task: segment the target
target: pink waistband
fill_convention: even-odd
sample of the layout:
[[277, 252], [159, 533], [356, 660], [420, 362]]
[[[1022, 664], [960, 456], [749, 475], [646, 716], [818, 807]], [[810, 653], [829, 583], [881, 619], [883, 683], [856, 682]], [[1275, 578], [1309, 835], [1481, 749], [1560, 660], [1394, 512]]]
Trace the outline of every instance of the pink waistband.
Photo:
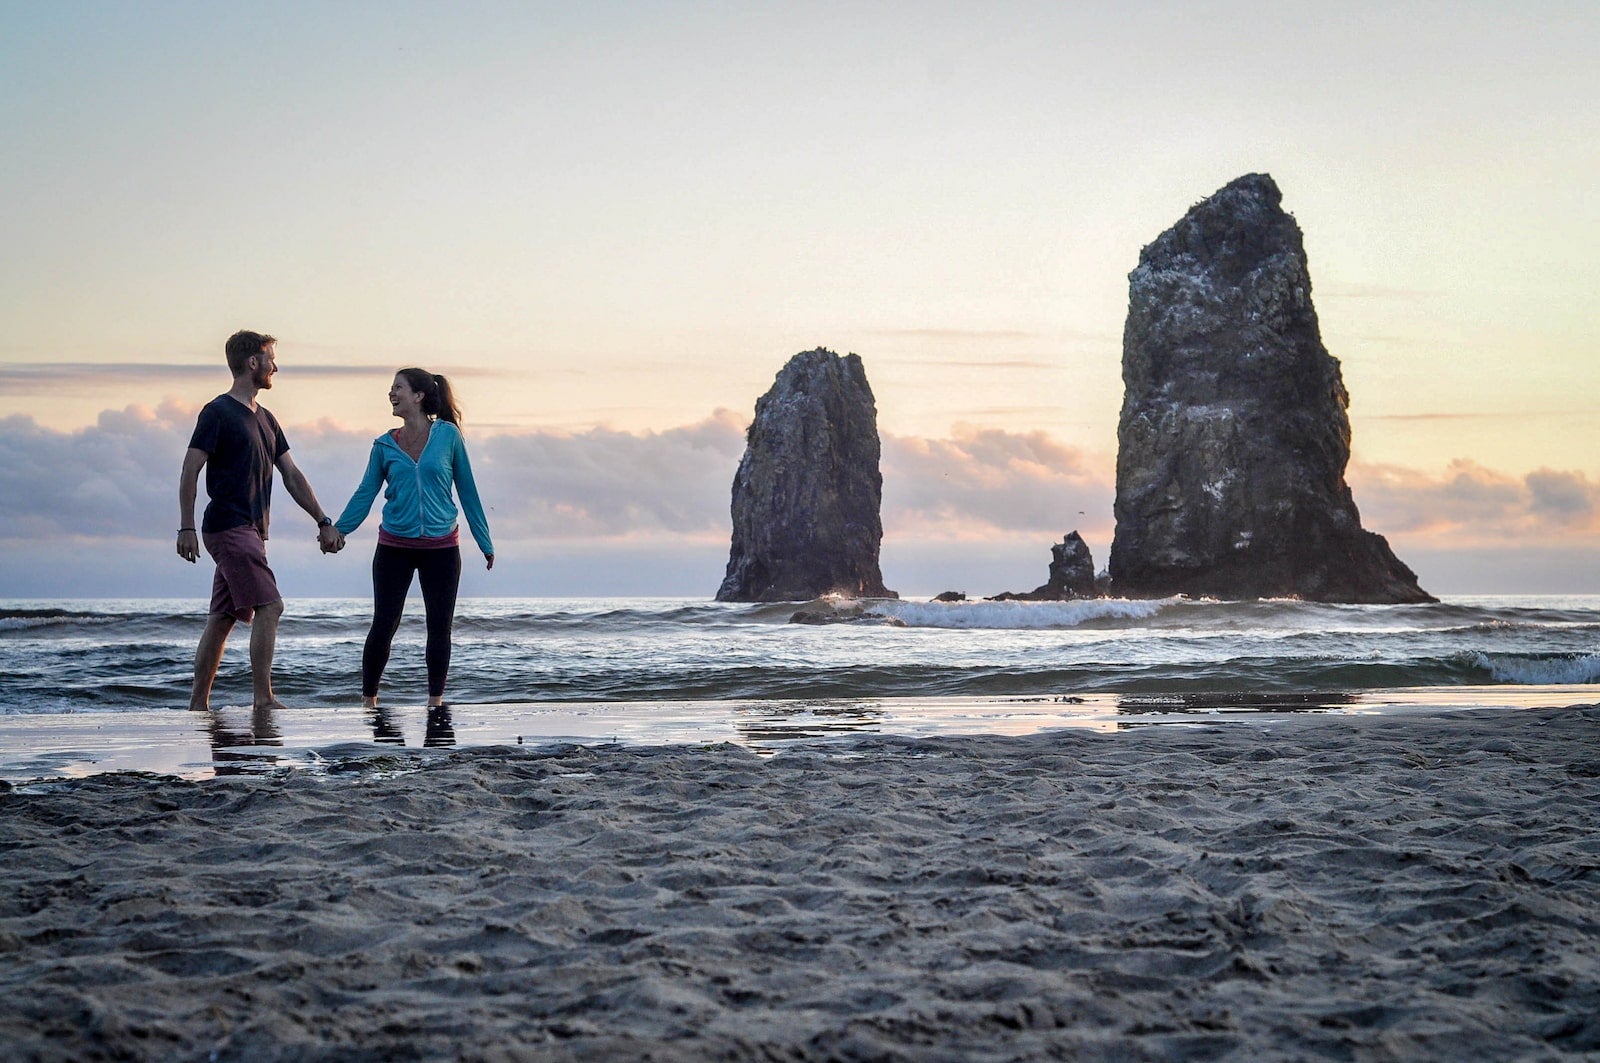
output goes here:
[[443, 549], [459, 546], [459, 528], [452, 528], [450, 532], [442, 536], [404, 537], [392, 534], [380, 525], [377, 544], [392, 547], [414, 549]]

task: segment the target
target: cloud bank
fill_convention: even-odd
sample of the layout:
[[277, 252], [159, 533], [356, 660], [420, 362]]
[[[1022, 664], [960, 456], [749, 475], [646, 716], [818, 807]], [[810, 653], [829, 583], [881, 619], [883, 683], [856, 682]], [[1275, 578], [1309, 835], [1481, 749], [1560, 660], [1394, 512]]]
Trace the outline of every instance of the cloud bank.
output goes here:
[[[725, 409], [698, 423], [653, 433], [596, 429], [576, 433], [538, 430], [477, 435], [467, 426], [472, 461], [498, 539], [632, 539], [660, 536], [726, 541], [730, 485], [744, 447], [745, 419]], [[0, 469], [0, 490], [11, 502], [0, 510], [0, 538], [166, 534], [176, 514], [177, 471], [198, 407], [168, 403], [103, 412], [95, 425], [71, 432], [43, 428], [25, 415], [0, 419], [0, 445], [11, 458]], [[950, 438], [883, 437], [884, 519], [890, 534], [967, 539], [1010, 533], [1049, 531], [1083, 511], [1102, 523], [1109, 516], [1111, 488], [1108, 472], [1078, 450], [1058, 444], [1043, 432], [1017, 433], [957, 426]], [[338, 511], [363, 470], [372, 435], [323, 422], [286, 428], [296, 462], [307, 472], [325, 508]], [[280, 494], [275, 500], [279, 513], [293, 504]]]
[[[721, 409], [698, 423], [656, 432], [534, 430], [468, 434], [475, 470], [507, 568], [499, 593], [620, 592], [607, 560], [628, 557], [634, 571], [663, 570], [651, 593], [710, 593], [727, 552], [729, 488], [744, 445], [745, 418]], [[1043, 432], [1019, 433], [957, 425], [944, 439], [888, 435], [883, 438], [885, 569], [932, 573], [970, 558], [1007, 584], [982, 590], [1013, 589], [1042, 580], [1049, 544], [1075, 528], [1089, 538], [1101, 566], [1112, 532], [1113, 460], [1062, 444]], [[25, 415], [0, 419], [0, 543], [9, 559], [0, 572], [13, 587], [61, 587], [55, 594], [152, 593], [145, 584], [120, 583], [109, 561], [80, 582], [75, 573], [87, 563], [64, 564], [63, 543], [73, 543], [72, 557], [122, 552], [164, 558], [175, 530], [177, 471], [197, 409], [171, 402], [104, 411], [94, 425], [70, 432], [44, 428]], [[1468, 555], [1487, 565], [1500, 549], [1520, 552], [1590, 550], [1600, 527], [1600, 485], [1580, 472], [1543, 468], [1519, 477], [1460, 460], [1436, 473], [1390, 465], [1352, 465], [1349, 476], [1366, 526], [1389, 537], [1402, 557]], [[362, 473], [372, 433], [324, 422], [285, 427], [296, 456], [329, 512], [339, 512]], [[275, 500], [274, 552], [309, 550], [299, 514], [280, 487]], [[376, 533], [377, 506], [355, 542]], [[361, 574], [340, 576], [359, 594]]]
[[1114, 485], [1109, 463], [1098, 462], [1075, 448], [1058, 443], [1042, 432], [1018, 433], [956, 425], [947, 439], [886, 436], [883, 441], [884, 519], [886, 537], [980, 540], [1020, 534], [1041, 534], [1058, 539], [1073, 528], [1109, 531]]
[[1600, 485], [1581, 472], [1543, 468], [1519, 477], [1501, 473], [1467, 460], [1457, 460], [1440, 473], [1431, 473], [1390, 465], [1354, 465], [1349, 476], [1366, 526], [1395, 538], [1428, 541], [1433, 544], [1472, 547], [1591, 540], [1600, 530]]

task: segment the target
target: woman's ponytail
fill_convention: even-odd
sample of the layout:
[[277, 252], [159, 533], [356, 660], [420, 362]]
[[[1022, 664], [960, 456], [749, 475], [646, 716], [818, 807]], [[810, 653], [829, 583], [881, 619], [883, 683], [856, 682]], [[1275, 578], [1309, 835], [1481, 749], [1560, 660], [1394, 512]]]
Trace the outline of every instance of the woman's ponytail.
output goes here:
[[439, 418], [459, 427], [461, 423], [461, 411], [448, 379], [442, 375], [433, 374], [418, 368], [409, 368], [399, 370], [413, 390], [423, 395], [422, 410], [425, 414]]

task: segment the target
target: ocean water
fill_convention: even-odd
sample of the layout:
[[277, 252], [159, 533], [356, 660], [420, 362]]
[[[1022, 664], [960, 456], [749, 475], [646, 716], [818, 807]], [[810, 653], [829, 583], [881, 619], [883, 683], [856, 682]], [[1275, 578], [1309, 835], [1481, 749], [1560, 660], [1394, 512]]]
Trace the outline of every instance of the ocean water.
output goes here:
[[[449, 698], [453, 704], [740, 702], [794, 699], [1073, 697], [1110, 694], [1131, 711], [1144, 704], [1198, 712], [1220, 705], [1290, 708], [1391, 691], [1527, 690], [1600, 684], [1600, 596], [1459, 597], [1428, 605], [1350, 606], [1283, 601], [1228, 603], [1180, 598], [1148, 601], [1100, 600], [1060, 603], [887, 601], [871, 604], [882, 619], [818, 626], [790, 623], [796, 605], [717, 604], [700, 599], [463, 599], [457, 614]], [[184, 707], [205, 603], [185, 600], [0, 601], [0, 715], [145, 712]], [[371, 603], [363, 599], [299, 599], [289, 602], [278, 643], [274, 684], [281, 699], [293, 706], [347, 707], [357, 701], [359, 660]], [[386, 678], [385, 700], [421, 704], [424, 691], [422, 604], [411, 600]], [[240, 627], [231, 640], [212, 703], [249, 705], [247, 633]]]

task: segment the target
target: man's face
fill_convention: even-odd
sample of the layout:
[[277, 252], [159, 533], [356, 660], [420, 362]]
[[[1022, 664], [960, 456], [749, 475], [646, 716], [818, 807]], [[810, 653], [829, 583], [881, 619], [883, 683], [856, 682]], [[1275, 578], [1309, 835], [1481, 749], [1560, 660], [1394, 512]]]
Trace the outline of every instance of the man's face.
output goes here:
[[260, 355], [255, 356], [255, 367], [252, 379], [253, 384], [259, 389], [270, 389], [272, 385], [272, 377], [277, 371], [275, 360], [275, 344], [265, 344]]

